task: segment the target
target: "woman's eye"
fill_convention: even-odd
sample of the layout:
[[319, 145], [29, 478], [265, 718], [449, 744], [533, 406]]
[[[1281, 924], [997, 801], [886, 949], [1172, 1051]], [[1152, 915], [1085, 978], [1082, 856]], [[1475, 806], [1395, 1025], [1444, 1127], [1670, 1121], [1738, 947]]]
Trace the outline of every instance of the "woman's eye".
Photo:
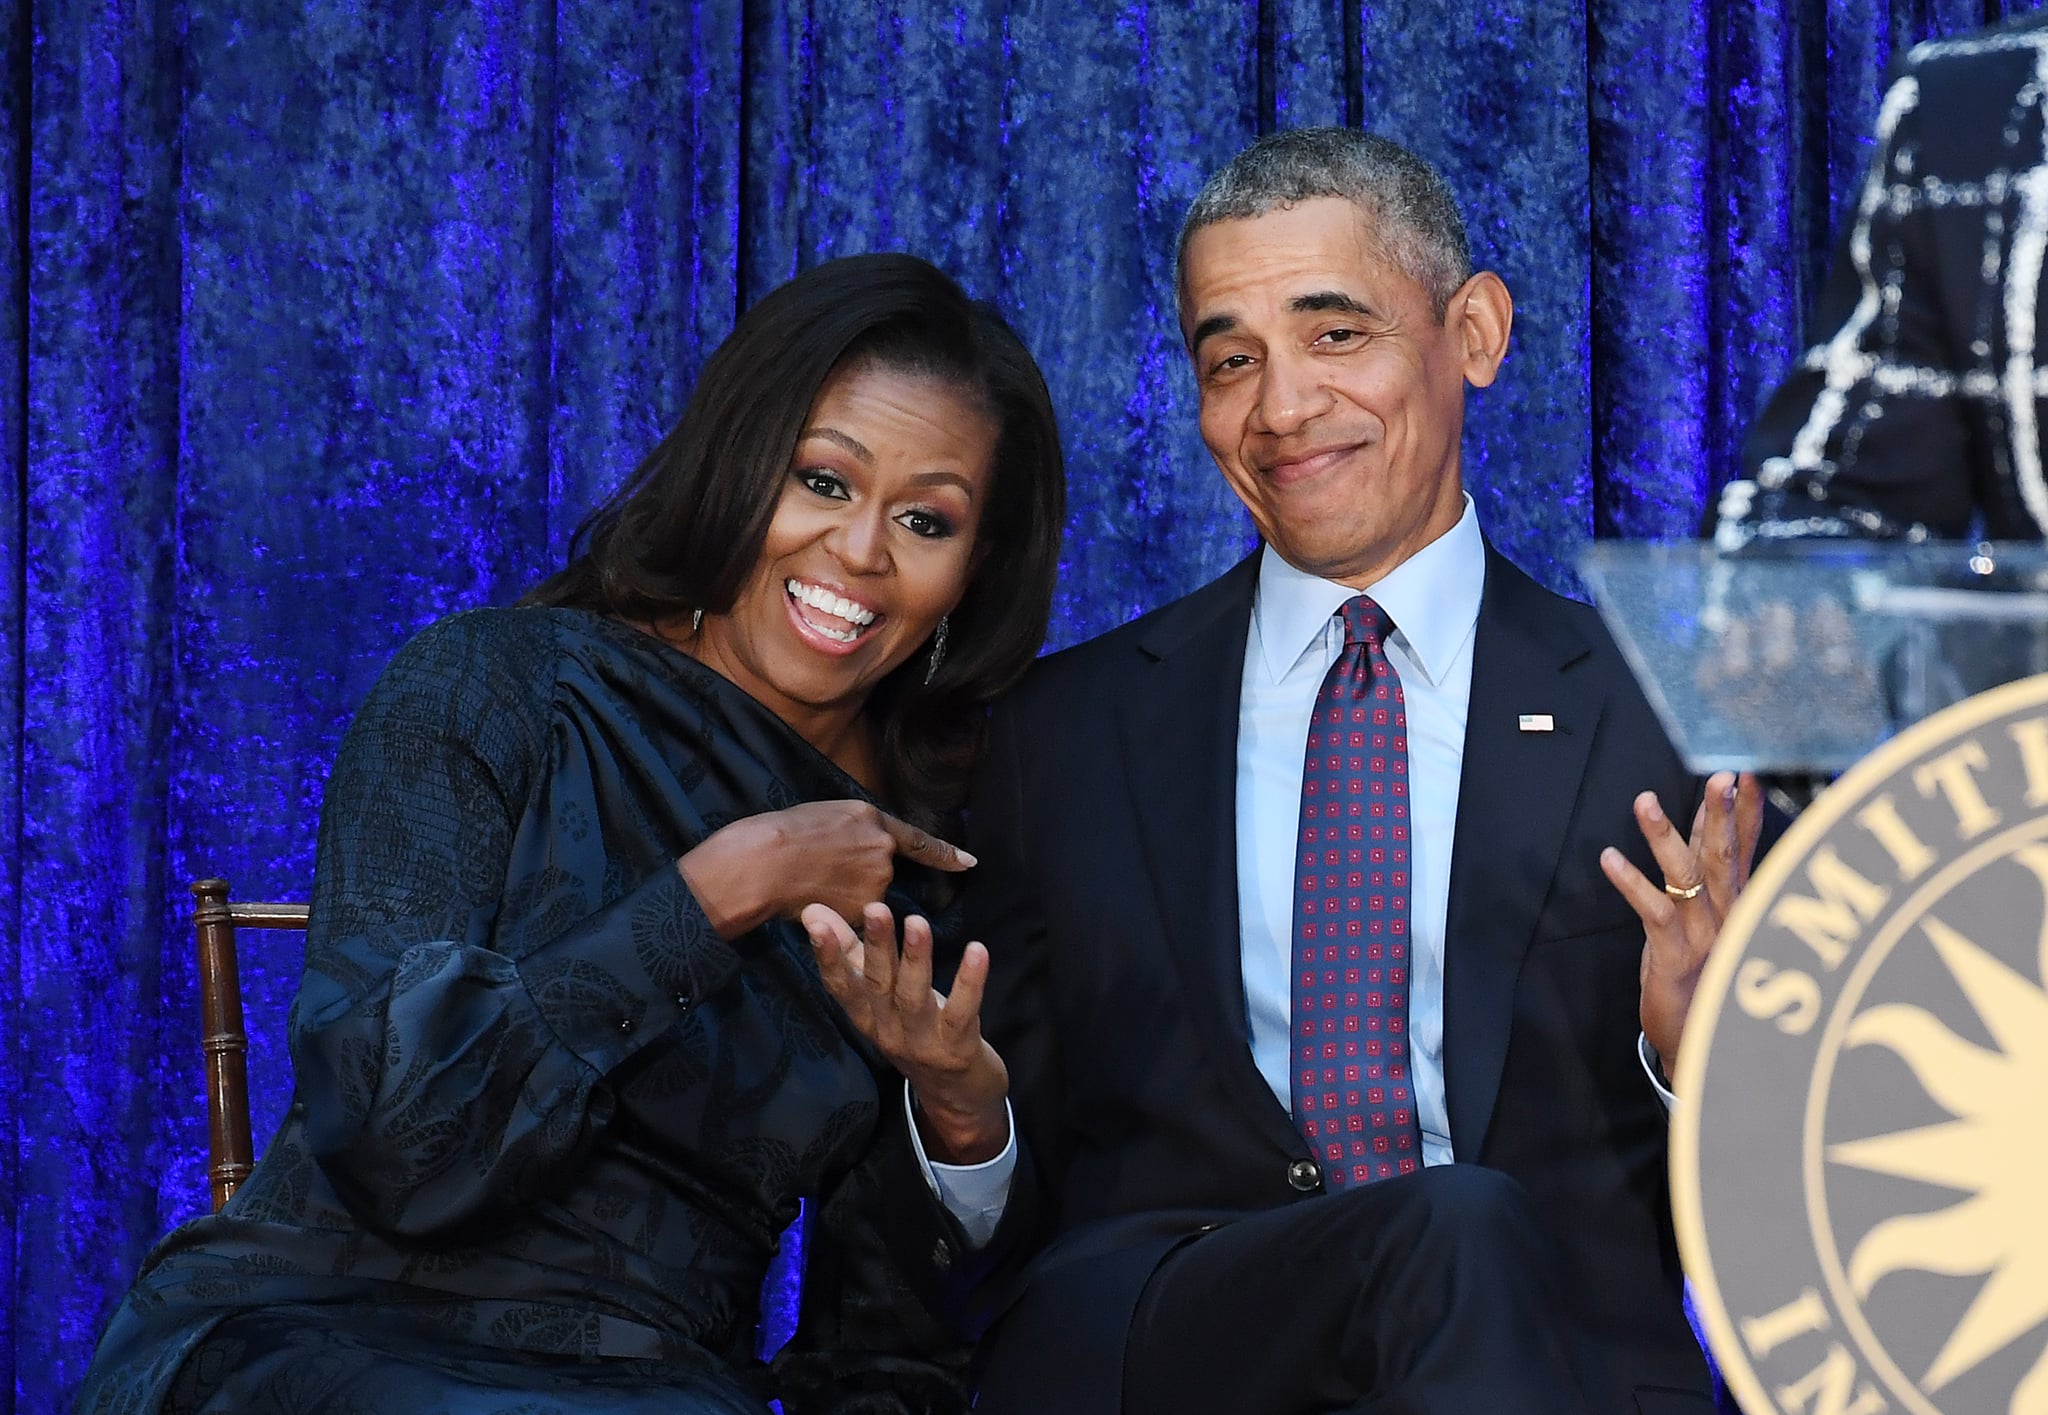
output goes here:
[[925, 538], [942, 538], [952, 534], [953, 528], [950, 522], [943, 517], [927, 511], [913, 510], [899, 518], [900, 522], [915, 535]]
[[808, 490], [827, 498], [845, 500], [850, 498], [844, 479], [833, 473], [815, 469], [805, 469], [797, 472], [796, 477]]

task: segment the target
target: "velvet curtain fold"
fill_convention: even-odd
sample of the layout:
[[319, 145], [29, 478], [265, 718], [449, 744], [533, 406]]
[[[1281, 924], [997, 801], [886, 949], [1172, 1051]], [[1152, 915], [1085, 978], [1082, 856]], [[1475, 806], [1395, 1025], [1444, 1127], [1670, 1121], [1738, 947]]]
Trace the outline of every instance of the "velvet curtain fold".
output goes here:
[[[1733, 467], [1743, 425], [1791, 356], [1894, 51], [2034, 5], [1977, 0], [751, 0], [451, 0], [438, 5], [307, 0], [0, 0], [0, 947], [0, 1413], [64, 1410], [103, 1319], [156, 1235], [205, 1204], [203, 1111], [186, 880], [225, 873], [243, 896], [304, 896], [323, 776], [350, 712], [403, 638], [456, 607], [508, 601], [561, 559], [577, 519], [660, 434], [739, 307], [818, 259], [885, 247], [923, 253], [1008, 310], [1044, 366], [1063, 420], [1073, 495], [1054, 642], [1080, 640], [1197, 585], [1245, 551], [1249, 526], [1201, 450], [1173, 314], [1172, 243], [1180, 212], [1209, 170], [1276, 124], [1360, 122], [1436, 160], [1462, 199], [1480, 262], [1501, 272], [1518, 300], [1514, 347], [1499, 383], [1472, 399], [1466, 470], [1485, 526], [1513, 558], [1560, 587], [1589, 536], [1683, 536]], [[244, 944], [259, 1137], [289, 1098], [281, 1034], [299, 959], [261, 935]]]

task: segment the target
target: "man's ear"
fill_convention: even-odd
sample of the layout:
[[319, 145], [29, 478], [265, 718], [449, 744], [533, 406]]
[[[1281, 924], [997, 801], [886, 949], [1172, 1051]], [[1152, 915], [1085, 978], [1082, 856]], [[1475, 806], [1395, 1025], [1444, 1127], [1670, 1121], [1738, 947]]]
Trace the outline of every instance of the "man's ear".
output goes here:
[[1446, 321], [1460, 338], [1465, 380], [1474, 387], [1488, 387], [1494, 380], [1506, 352], [1513, 319], [1513, 300], [1501, 278], [1488, 270], [1476, 273], [1454, 294], [1446, 310]]

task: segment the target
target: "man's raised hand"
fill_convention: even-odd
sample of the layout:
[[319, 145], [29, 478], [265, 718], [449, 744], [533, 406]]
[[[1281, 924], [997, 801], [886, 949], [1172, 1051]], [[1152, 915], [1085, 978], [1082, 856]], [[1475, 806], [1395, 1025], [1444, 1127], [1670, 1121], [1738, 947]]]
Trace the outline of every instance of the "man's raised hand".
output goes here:
[[1669, 1075], [1675, 1072], [1686, 1019], [1701, 971], [1729, 913], [1748, 880], [1763, 820], [1763, 793], [1754, 775], [1722, 772], [1710, 776], [1689, 837], [1681, 836], [1651, 791], [1637, 796], [1633, 813], [1664, 879], [1652, 882], [1615, 847], [1603, 850], [1600, 861], [1604, 873], [1642, 920], [1646, 937], [1640, 965], [1642, 1030]]

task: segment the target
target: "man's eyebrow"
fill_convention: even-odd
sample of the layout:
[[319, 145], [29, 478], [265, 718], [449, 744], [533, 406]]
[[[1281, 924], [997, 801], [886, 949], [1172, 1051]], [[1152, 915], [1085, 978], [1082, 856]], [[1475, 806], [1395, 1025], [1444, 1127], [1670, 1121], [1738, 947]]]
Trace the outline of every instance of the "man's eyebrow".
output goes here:
[[1235, 316], [1227, 314], [1219, 314], [1204, 320], [1196, 326], [1189, 339], [1188, 344], [1190, 351], [1198, 350], [1202, 343], [1209, 338], [1231, 332], [1237, 327], [1238, 321]]
[[1365, 318], [1375, 318], [1375, 311], [1361, 301], [1346, 293], [1332, 290], [1315, 292], [1295, 297], [1290, 303], [1290, 309], [1297, 313], [1339, 312], [1353, 314]]
[[[1318, 313], [1331, 312], [1344, 313], [1367, 319], [1379, 317], [1372, 308], [1354, 296], [1334, 289], [1301, 294], [1288, 302], [1291, 313]], [[1195, 327], [1188, 341], [1190, 352], [1198, 350], [1206, 339], [1234, 331], [1240, 322], [1234, 315], [1218, 314], [1202, 321]]]
[[863, 444], [851, 436], [834, 428], [828, 426], [805, 428], [802, 438], [822, 438], [841, 447], [865, 463], [873, 464], [875, 460], [874, 454]]

